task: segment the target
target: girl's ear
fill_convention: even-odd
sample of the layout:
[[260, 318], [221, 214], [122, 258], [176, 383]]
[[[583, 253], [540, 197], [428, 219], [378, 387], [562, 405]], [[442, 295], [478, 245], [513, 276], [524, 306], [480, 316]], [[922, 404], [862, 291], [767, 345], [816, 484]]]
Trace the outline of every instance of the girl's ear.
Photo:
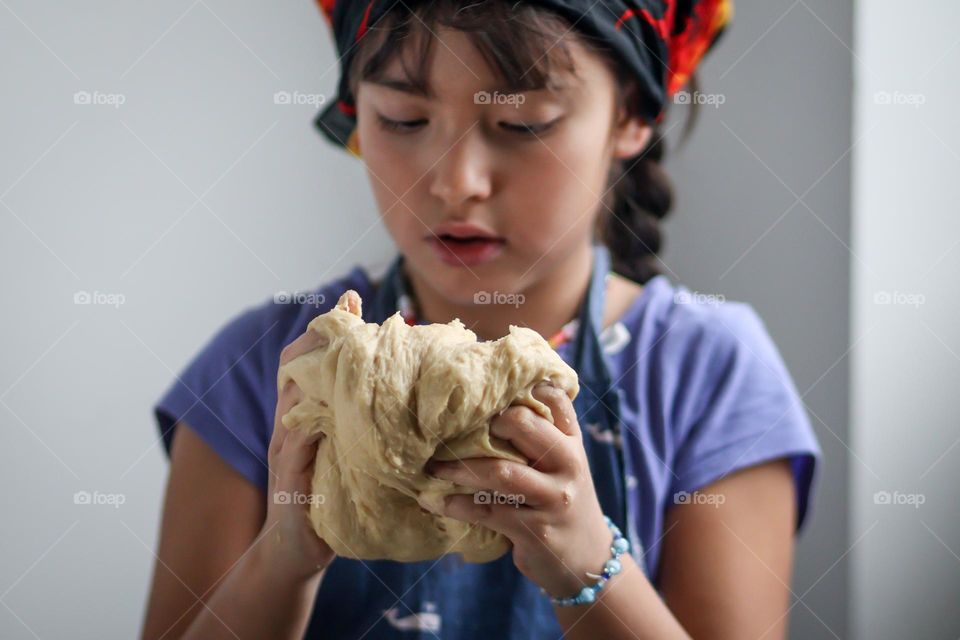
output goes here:
[[614, 146], [613, 150], [614, 158], [619, 159], [631, 158], [641, 153], [649, 143], [654, 129], [644, 120], [635, 116], [624, 117], [614, 133]]

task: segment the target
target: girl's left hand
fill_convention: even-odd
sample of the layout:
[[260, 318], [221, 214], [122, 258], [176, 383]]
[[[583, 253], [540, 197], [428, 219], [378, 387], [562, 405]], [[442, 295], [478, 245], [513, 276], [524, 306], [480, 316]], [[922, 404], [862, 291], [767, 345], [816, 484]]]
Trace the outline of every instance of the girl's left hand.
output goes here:
[[520, 572], [555, 597], [574, 595], [584, 586], [595, 582], [584, 573], [599, 573], [610, 554], [612, 534], [604, 522], [582, 441], [581, 430], [571, 400], [561, 389], [543, 383], [534, 388], [533, 396], [550, 408], [555, 424], [525, 406], [511, 406], [490, 422], [490, 434], [508, 441], [531, 462], [527, 465], [508, 460], [488, 457], [446, 462], [430, 461], [425, 471], [436, 477], [487, 493], [486, 500], [468, 494], [448, 496], [443, 515], [467, 522], [480, 524], [505, 535], [513, 544], [513, 561]]

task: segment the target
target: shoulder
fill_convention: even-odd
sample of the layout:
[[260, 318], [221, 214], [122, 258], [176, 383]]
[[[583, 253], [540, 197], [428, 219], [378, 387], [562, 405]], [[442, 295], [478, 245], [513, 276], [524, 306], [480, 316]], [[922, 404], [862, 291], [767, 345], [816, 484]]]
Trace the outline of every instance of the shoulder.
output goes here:
[[725, 394], [731, 399], [736, 395], [743, 402], [767, 402], [781, 406], [796, 402], [796, 389], [784, 361], [759, 313], [750, 303], [726, 299], [723, 295], [696, 292], [661, 275], [647, 281], [640, 299], [623, 318], [624, 336], [629, 336], [629, 342], [618, 354], [608, 354], [614, 375], [634, 405], [656, 407], [662, 429], [682, 433]]
[[266, 358], [268, 366], [277, 365], [273, 360], [278, 357], [282, 348], [304, 332], [312, 319], [330, 310], [345, 291], [352, 288], [365, 298], [369, 296], [373, 285], [367, 272], [361, 266], [356, 266], [347, 274], [312, 289], [300, 290], [281, 290], [239, 312], [227, 321], [213, 337], [209, 346], [214, 347], [216, 351], [238, 355], [254, 349]]
[[277, 396], [276, 379], [280, 353], [284, 347], [302, 333], [313, 318], [329, 310], [346, 289], [355, 289], [362, 295], [369, 294], [372, 284], [363, 268], [356, 267], [346, 275], [308, 291], [281, 291], [233, 316], [214, 334], [181, 370], [153, 408], [165, 450], [169, 455], [177, 423], [187, 423], [230, 465], [257, 487], [267, 487], [267, 449], [271, 433]]
[[660, 360], [662, 365], [674, 362], [681, 365], [682, 359], [695, 355], [731, 353], [739, 348], [763, 348], [768, 336], [766, 325], [752, 305], [745, 302], [729, 300], [722, 295], [692, 291], [684, 285], [675, 283], [664, 275], [658, 275], [648, 281], [620, 321], [631, 337], [631, 349], [625, 350], [628, 357], [644, 354], [648, 360], [652, 355]]

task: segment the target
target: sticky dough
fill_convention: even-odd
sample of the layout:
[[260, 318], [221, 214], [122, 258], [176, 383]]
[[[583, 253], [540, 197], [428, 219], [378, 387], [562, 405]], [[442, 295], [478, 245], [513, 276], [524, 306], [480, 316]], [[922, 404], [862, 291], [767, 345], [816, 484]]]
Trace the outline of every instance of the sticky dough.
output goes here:
[[480, 342], [458, 319], [446, 324], [408, 326], [398, 312], [380, 325], [361, 320], [361, 299], [352, 289], [343, 294], [334, 309], [313, 319], [307, 327], [322, 337], [321, 346], [290, 361], [278, 369], [278, 388], [294, 379], [304, 398], [281, 418], [285, 428], [325, 433], [317, 452], [309, 514], [314, 530], [338, 555], [356, 559], [388, 559], [408, 562], [432, 559], [448, 553], [460, 553], [467, 562], [488, 562], [509, 551], [509, 541], [502, 535], [480, 525], [474, 525], [439, 515], [445, 495], [476, 491], [423, 473], [428, 459], [447, 460], [494, 457], [529, 463], [509, 442], [490, 435], [488, 422], [511, 404], [525, 405], [552, 422], [551, 410], [532, 396], [533, 386], [547, 380], [573, 399], [579, 391], [577, 376], [538, 333], [530, 329], [510, 325], [509, 334], [496, 341]]

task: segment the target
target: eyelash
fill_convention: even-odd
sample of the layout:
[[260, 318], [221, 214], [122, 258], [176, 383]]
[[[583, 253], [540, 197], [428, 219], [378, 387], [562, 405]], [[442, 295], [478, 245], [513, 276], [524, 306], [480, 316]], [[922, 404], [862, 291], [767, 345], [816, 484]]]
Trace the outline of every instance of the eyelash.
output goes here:
[[[529, 125], [523, 124], [501, 123], [504, 128], [510, 131], [526, 137], [531, 137], [537, 134], [541, 134], [551, 128], [560, 118], [554, 120], [546, 123]], [[412, 133], [413, 130], [420, 125], [426, 123], [424, 119], [409, 121], [396, 121], [379, 115], [378, 119], [381, 127], [388, 131], [399, 133]]]

